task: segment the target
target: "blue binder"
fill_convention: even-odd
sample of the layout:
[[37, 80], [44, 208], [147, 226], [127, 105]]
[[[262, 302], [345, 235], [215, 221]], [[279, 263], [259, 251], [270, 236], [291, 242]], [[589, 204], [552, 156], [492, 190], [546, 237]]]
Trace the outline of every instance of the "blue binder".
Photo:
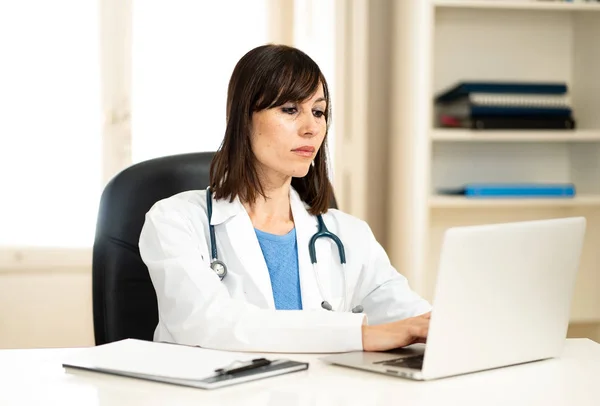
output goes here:
[[465, 185], [463, 188], [453, 189], [439, 189], [441, 194], [463, 195], [469, 198], [490, 198], [494, 197], [523, 198], [570, 198], [574, 197], [576, 193], [574, 184], [570, 183], [562, 184], [557, 184], [519, 183], [515, 184], [495, 183], [486, 184], [482, 183], [473, 183]]

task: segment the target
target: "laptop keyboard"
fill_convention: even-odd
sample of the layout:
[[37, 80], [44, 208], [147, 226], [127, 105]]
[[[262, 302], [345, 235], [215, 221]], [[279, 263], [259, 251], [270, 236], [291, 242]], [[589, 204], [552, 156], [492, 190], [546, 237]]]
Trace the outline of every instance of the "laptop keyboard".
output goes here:
[[378, 364], [395, 367], [404, 368], [416, 369], [418, 370], [422, 369], [424, 355], [417, 355], [419, 356], [404, 357], [390, 360], [375, 362]]

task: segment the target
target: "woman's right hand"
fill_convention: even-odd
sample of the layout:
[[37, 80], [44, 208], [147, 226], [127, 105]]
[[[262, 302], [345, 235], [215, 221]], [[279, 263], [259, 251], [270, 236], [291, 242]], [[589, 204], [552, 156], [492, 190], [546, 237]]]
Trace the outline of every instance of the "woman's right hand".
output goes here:
[[364, 351], [384, 351], [407, 346], [416, 343], [425, 343], [428, 333], [431, 312], [419, 316], [413, 317], [398, 321], [384, 324], [371, 326], [367, 325], [362, 325], [362, 339]]

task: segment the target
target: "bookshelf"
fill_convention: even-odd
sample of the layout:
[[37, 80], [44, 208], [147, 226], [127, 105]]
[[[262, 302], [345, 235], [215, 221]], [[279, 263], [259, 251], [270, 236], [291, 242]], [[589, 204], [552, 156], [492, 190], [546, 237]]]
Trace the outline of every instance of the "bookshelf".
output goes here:
[[542, 208], [546, 207], [555, 208], [598, 207], [600, 210], [600, 195], [579, 195], [573, 198], [555, 199], [538, 198], [536, 199], [523, 198], [517, 199], [477, 199], [461, 197], [439, 196], [430, 196], [429, 203], [429, 207], [433, 209], [493, 209], [516, 208], [533, 208], [537, 207]]
[[570, 3], [554, 1], [512, 1], [490, 0], [469, 1], [467, 0], [434, 0], [433, 3], [436, 8], [491, 9], [526, 10], [534, 10], [572, 12], [600, 11], [600, 4], [586, 3]]
[[532, 142], [555, 142], [564, 143], [587, 142], [600, 142], [600, 130], [575, 130], [571, 131], [563, 130], [529, 130], [525, 131], [513, 130], [501, 130], [477, 131], [458, 129], [432, 129], [430, 133], [431, 141], [436, 142], [457, 142], [461, 141], [474, 142], [513, 142], [517, 143]]
[[[431, 300], [435, 285], [439, 255], [444, 231], [453, 226], [519, 221], [584, 215], [588, 223], [586, 238], [572, 309], [572, 322], [600, 322], [600, 4], [489, 0], [485, 1], [424, 0], [417, 2], [396, 2], [393, 18], [391, 110], [399, 113], [390, 115], [390, 194], [387, 212], [390, 222], [387, 242], [392, 262], [400, 267], [418, 292]], [[576, 130], [477, 130], [436, 128], [433, 116], [433, 96], [461, 80], [563, 81], [567, 83], [577, 126]], [[443, 187], [456, 187], [471, 182], [574, 182], [578, 196], [570, 199], [470, 199], [463, 197], [436, 195], [436, 189]]]

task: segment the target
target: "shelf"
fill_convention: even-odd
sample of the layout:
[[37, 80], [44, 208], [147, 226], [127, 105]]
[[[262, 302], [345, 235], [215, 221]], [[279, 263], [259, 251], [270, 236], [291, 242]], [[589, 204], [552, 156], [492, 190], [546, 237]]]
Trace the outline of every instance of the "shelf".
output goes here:
[[467, 209], [478, 208], [516, 208], [520, 207], [524, 208], [539, 207], [573, 207], [596, 206], [600, 207], [600, 195], [582, 195], [571, 198], [474, 198], [468, 198], [461, 196], [441, 196], [436, 195], [430, 196], [429, 203], [429, 207], [434, 209], [447, 208], [463, 208]]
[[574, 3], [543, 1], [518, 1], [480, 0], [476, 1], [464, 0], [433, 0], [434, 6], [441, 8], [459, 8], [482, 9], [524, 10], [538, 10], [561, 11], [600, 11], [600, 3]]
[[455, 129], [432, 129], [430, 137], [432, 141], [449, 142], [461, 141], [476, 142], [579, 142], [600, 142], [600, 130], [481, 130]]

